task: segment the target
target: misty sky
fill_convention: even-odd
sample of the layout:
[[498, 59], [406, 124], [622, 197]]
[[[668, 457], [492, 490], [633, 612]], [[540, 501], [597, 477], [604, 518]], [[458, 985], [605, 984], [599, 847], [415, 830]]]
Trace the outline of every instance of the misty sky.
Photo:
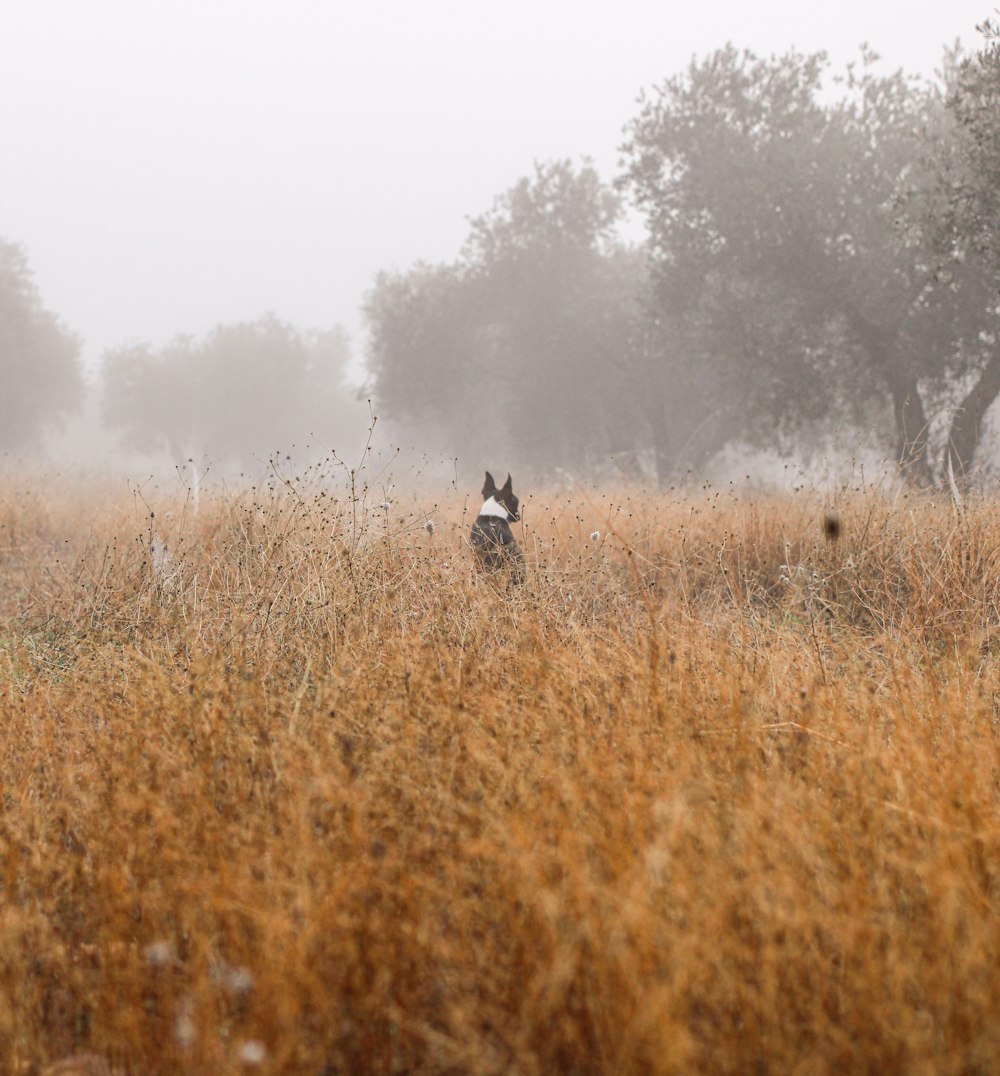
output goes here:
[[376, 270], [454, 258], [467, 230], [466, 221], [532, 168], [533, 160], [590, 156], [606, 179], [614, 176], [622, 127], [636, 112], [637, 94], [727, 41], [765, 53], [825, 48], [842, 65], [867, 41], [891, 67], [932, 76], [948, 43], [979, 47], [975, 25], [995, 13], [996, 0], [901, 3], [867, 0], [691, 3], [642, 0], [505, 0], [406, 0], [281, 0], [5, 0], [0, 39], [0, 235], [25, 245], [47, 305], [84, 338], [86, 362], [94, 367], [103, 348], [138, 339], [160, 344], [179, 331], [201, 334], [217, 323], [252, 319], [269, 309], [302, 327], [342, 324], [359, 333], [358, 305]]

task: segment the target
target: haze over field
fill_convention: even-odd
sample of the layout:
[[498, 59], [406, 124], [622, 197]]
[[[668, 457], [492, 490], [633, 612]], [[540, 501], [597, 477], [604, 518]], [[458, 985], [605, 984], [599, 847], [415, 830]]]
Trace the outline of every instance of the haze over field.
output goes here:
[[861, 459], [925, 485], [997, 464], [991, 410], [1000, 389], [1000, 215], [994, 191], [1000, 156], [1000, 52], [980, 0], [897, 13], [880, 5], [686, 7], [637, 1], [583, 5], [295, 4], [129, 5], [108, 1], [85, 7], [45, 4], [18, 9], [0, 46], [0, 122], [6, 149], [0, 189], [0, 365], [9, 391], [0, 406], [0, 449], [82, 458], [90, 441], [120, 467], [127, 451], [174, 466], [195, 459], [245, 471], [296, 445], [357, 456], [376, 413], [382, 445], [405, 443], [419, 455], [482, 473], [481, 415], [490, 414], [492, 466], [514, 468], [531, 482], [580, 477], [670, 482], [719, 473], [760, 453], [808, 467]]
[[930, 76], [954, 40], [976, 47], [975, 25], [991, 14], [990, 0], [904, 5], [849, 0], [845, 3], [689, 4], [631, 0], [533, 3], [376, 2], [363, 4], [216, 0], [212, 3], [56, 2], [9, 4], [0, 41], [0, 125], [5, 149], [0, 179], [0, 234], [27, 247], [45, 302], [85, 339], [84, 359], [93, 369], [104, 349], [135, 339], [162, 343], [178, 332], [202, 334], [218, 324], [255, 318], [269, 309], [304, 327], [344, 324], [358, 337], [360, 300], [378, 270], [452, 258], [466, 235], [466, 217], [480, 213], [538, 160], [591, 156], [605, 180], [614, 177], [624, 125], [634, 116], [637, 94], [729, 41], [760, 53], [827, 50], [839, 68], [866, 42], [883, 55], [887, 67]]
[[23, 1], [0, 20], [0, 873], [0, 1074], [470, 1073], [1000, 1072], [1000, 29], [981, 0], [945, 4], [507, 3]]

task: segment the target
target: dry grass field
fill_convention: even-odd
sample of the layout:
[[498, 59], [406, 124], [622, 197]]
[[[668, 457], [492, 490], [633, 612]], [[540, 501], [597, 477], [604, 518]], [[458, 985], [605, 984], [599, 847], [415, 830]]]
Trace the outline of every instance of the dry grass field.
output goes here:
[[354, 488], [334, 469], [202, 492], [198, 511], [180, 488], [43, 475], [7, 468], [0, 483], [0, 1073], [998, 1073], [1000, 1065], [1000, 504], [868, 491], [768, 495], [707, 488], [653, 497], [637, 492], [550, 493], [521, 489], [529, 581], [514, 590], [477, 575], [464, 540], [479, 498], [453, 486], [404, 494]]

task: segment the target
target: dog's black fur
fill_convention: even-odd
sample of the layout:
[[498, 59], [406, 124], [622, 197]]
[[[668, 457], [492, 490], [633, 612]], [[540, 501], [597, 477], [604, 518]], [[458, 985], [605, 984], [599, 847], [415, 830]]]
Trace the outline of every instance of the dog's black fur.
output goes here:
[[520, 582], [524, 577], [524, 556], [514, 537], [509, 523], [519, 521], [519, 501], [512, 491], [512, 481], [509, 474], [503, 487], [498, 488], [491, 474], [486, 471], [485, 482], [482, 492], [485, 502], [472, 527], [470, 541], [481, 566], [487, 571], [496, 572], [509, 569], [515, 581]]

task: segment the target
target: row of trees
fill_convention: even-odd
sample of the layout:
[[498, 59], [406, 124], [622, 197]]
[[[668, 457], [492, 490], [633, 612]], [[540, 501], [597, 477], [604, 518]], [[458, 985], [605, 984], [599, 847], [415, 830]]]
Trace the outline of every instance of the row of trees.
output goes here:
[[176, 463], [191, 458], [230, 462], [250, 467], [305, 440], [343, 452], [347, 442], [358, 442], [365, 414], [344, 385], [344, 371], [350, 359], [349, 341], [343, 329], [305, 333], [269, 314], [253, 322], [218, 327], [202, 340], [180, 336], [159, 351], [147, 345], [126, 346], [105, 354], [102, 372], [104, 424], [118, 432], [124, 447], [141, 452], [165, 450]]
[[[877, 431], [909, 477], [921, 483], [969, 471], [979, 454], [988, 411], [1000, 390], [1000, 39], [988, 23], [980, 54], [949, 59], [944, 87], [877, 71], [869, 53], [829, 87], [826, 58], [795, 53], [764, 59], [727, 47], [650, 91], [627, 129], [620, 176], [610, 188], [587, 162], [540, 164], [470, 224], [468, 239], [454, 262], [380, 274], [365, 301], [370, 385], [380, 416], [419, 428], [452, 455], [501, 457], [536, 470], [591, 470], [610, 455], [653, 455], [660, 480], [701, 467], [728, 442], [787, 447], [838, 425]], [[136, 344], [106, 354], [101, 374], [104, 422], [131, 448], [249, 462], [311, 433], [329, 444], [358, 423], [356, 406], [342, 386], [349, 348], [343, 332], [304, 333], [272, 316], [252, 323], [221, 327], [202, 340], [180, 337], [164, 348]], [[45, 419], [67, 412], [83, 392], [78, 342], [43, 305], [20, 248], [0, 242], [0, 358], [7, 389], [0, 397], [0, 448], [36, 441]], [[615, 238], [626, 206], [644, 217], [649, 241], [633, 248]]]
[[[660, 478], [702, 467], [725, 443], [786, 444], [839, 424], [877, 430], [911, 479], [922, 482], [973, 466], [988, 409], [1000, 391], [998, 213], [996, 179], [1000, 162], [1000, 53], [990, 26], [982, 54], [950, 62], [946, 89], [896, 75], [878, 76], [871, 53], [844, 74], [831, 101], [823, 55], [769, 58], [725, 48], [649, 93], [627, 130], [622, 173], [613, 192], [602, 185], [591, 167], [561, 163], [538, 167], [471, 225], [469, 240], [455, 263], [380, 275], [366, 303], [376, 398], [385, 412], [434, 423], [461, 447], [502, 442], [505, 455], [534, 465], [578, 467], [612, 451], [654, 449]], [[645, 216], [650, 240], [642, 252], [615, 245], [613, 228], [625, 197]]]
[[[97, 388], [103, 427], [116, 434], [121, 448], [145, 454], [164, 454], [177, 464], [192, 459], [256, 468], [271, 456], [304, 441], [343, 451], [361, 444], [369, 413], [345, 385], [344, 374], [350, 359], [349, 341], [343, 329], [305, 333], [269, 314], [252, 322], [219, 327], [200, 340], [181, 335], [160, 349], [142, 343], [114, 349], [104, 355]], [[5, 387], [0, 396], [0, 450], [28, 450], [38, 447], [45, 431], [80, 408], [86, 392], [78, 340], [44, 305], [22, 248], [0, 240], [0, 363]]]

